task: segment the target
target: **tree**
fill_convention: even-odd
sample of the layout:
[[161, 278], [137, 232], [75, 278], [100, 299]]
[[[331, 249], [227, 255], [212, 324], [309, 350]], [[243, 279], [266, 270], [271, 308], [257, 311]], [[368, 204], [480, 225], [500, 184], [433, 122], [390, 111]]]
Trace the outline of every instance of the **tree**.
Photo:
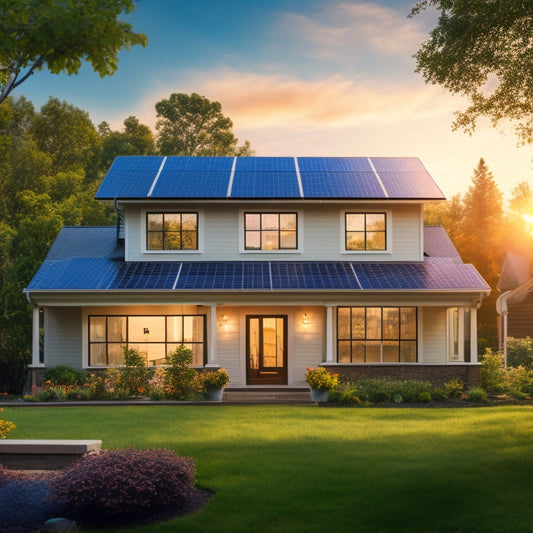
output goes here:
[[106, 122], [102, 122], [98, 127], [99, 133], [102, 140], [101, 159], [101, 168], [108, 169], [116, 156], [123, 155], [153, 155], [155, 152], [154, 138], [152, 132], [148, 126], [141, 124], [135, 116], [131, 116], [124, 120], [124, 132], [112, 131]]
[[523, 143], [533, 143], [533, 56], [531, 52], [533, 45], [533, 2], [529, 0], [421, 0], [413, 7], [410, 16], [414, 16], [433, 5], [440, 13], [437, 27], [432, 30], [428, 39], [414, 56], [417, 62], [417, 71], [423, 75], [427, 83], [439, 84], [454, 94], [466, 96], [471, 103], [465, 111], [457, 112], [453, 127], [472, 133], [475, 129], [478, 118], [482, 116], [489, 117], [494, 125], [507, 118], [514, 123], [517, 135]]
[[248, 140], [242, 147], [237, 147], [238, 140], [232, 132], [233, 124], [230, 118], [223, 116], [220, 102], [211, 102], [206, 98], [196, 93], [189, 95], [182, 93], [172, 93], [169, 98], [156, 103], [157, 119], [156, 128], [159, 132], [156, 143], [159, 151], [162, 155], [206, 156], [252, 155]]
[[138, 44], [146, 47], [147, 41], [146, 35], [132, 31], [132, 25], [118, 18], [121, 13], [129, 13], [135, 9], [134, 0], [3, 0], [0, 4], [0, 102], [37, 70], [45, 67], [54, 74], [65, 72], [70, 75], [78, 72], [83, 60], [87, 61], [100, 76], [111, 75], [118, 69], [118, 53], [123, 48], [127, 49]]

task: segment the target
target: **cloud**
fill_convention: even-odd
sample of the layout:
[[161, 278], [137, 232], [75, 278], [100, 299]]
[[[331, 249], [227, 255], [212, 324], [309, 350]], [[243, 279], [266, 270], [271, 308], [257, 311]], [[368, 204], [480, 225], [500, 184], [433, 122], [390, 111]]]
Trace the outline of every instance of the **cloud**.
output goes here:
[[442, 89], [426, 86], [420, 83], [395, 86], [391, 85], [376, 85], [362, 81], [355, 81], [338, 74], [311, 80], [304, 80], [287, 76], [227, 71], [197, 77], [193, 85], [207, 97], [221, 102], [225, 114], [231, 117], [235, 125], [241, 128], [311, 127], [344, 127], [378, 121], [384, 125], [408, 118], [433, 116], [451, 112], [457, 104], [457, 100], [453, 100]]
[[363, 59], [366, 51], [371, 51], [386, 55], [410, 57], [427, 37], [417, 20], [407, 19], [407, 14], [373, 3], [355, 4], [337, 3], [333, 5], [327, 4], [323, 10], [312, 15], [305, 15], [293, 13], [284, 13], [279, 22], [280, 33], [302, 41], [308, 46], [313, 45], [309, 53], [323, 56], [356, 54]]

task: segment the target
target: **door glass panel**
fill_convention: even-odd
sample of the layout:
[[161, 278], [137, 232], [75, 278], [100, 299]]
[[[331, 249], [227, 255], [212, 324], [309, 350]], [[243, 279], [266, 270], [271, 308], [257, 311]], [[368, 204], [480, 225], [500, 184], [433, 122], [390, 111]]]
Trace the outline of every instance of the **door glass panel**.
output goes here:
[[259, 369], [259, 318], [251, 318], [249, 321], [249, 358], [250, 360], [249, 365], [250, 369], [254, 369], [255, 370]]
[[277, 335], [277, 323], [275, 318], [263, 318], [263, 367], [277, 367], [277, 350], [278, 346]]

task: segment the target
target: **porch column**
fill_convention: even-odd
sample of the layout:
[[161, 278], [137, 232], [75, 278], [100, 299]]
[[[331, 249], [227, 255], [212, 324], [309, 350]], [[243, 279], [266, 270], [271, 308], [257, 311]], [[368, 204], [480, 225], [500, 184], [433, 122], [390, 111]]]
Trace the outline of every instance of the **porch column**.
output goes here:
[[477, 307], [471, 307], [470, 318], [470, 328], [471, 336], [470, 334], [471, 350], [471, 363], [478, 363], [478, 355], [477, 332]]
[[333, 346], [333, 305], [326, 305], [326, 363], [334, 363]]
[[40, 360], [40, 320], [39, 307], [34, 304], [32, 311], [33, 311], [32, 334], [32, 367], [42, 366]]
[[206, 367], [218, 367], [217, 348], [217, 304], [210, 305], [208, 339], [207, 362]]

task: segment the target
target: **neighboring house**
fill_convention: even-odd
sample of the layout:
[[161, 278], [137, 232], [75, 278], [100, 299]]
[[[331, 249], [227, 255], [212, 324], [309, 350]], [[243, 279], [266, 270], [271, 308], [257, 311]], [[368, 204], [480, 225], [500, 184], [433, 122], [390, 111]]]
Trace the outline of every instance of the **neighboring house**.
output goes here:
[[504, 352], [505, 363], [507, 363], [507, 337], [520, 338], [533, 337], [533, 278], [530, 274], [529, 260], [525, 257], [508, 253], [505, 258], [497, 288], [502, 293], [497, 300], [497, 311], [499, 315], [499, 347]]
[[[164, 364], [166, 353], [182, 343], [193, 350], [195, 368], [224, 366], [229, 372], [231, 387], [304, 386], [306, 368], [322, 364], [344, 374], [384, 375], [406, 379], [429, 379], [439, 384], [455, 376], [471, 384], [478, 380], [476, 317], [481, 300], [491, 290], [473, 266], [463, 263], [442, 227], [423, 227], [423, 202], [444, 200], [442, 193], [417, 158], [223, 157], [142, 157], [117, 157], [95, 196], [99, 200], [113, 203], [121, 221], [118, 229], [111, 227], [67, 227], [62, 230], [41, 267], [25, 291], [34, 308], [33, 383], [41, 379], [43, 368], [61, 365], [94, 370], [122, 364], [121, 345], [138, 348], [150, 366]], [[44, 327], [44, 350], [39, 349], [40, 326]]]

